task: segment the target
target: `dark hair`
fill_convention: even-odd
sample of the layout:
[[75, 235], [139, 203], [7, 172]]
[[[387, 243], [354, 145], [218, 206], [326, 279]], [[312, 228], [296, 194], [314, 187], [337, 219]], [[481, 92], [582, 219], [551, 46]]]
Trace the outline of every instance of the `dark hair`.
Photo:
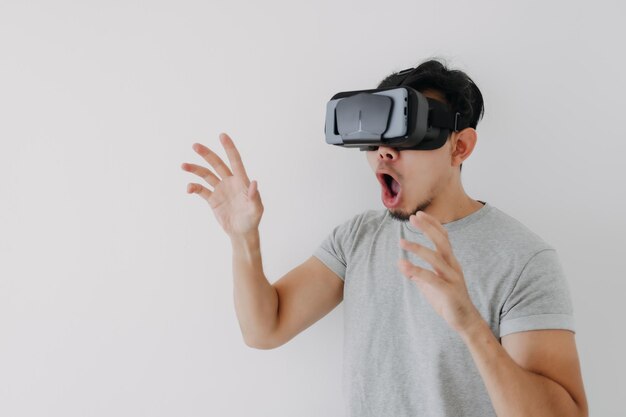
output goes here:
[[[476, 129], [478, 122], [484, 116], [484, 106], [482, 94], [471, 78], [464, 72], [460, 70], [452, 70], [436, 59], [430, 59], [420, 64], [415, 70], [403, 83], [421, 92], [430, 89], [442, 93], [451, 112], [460, 112], [464, 121], [469, 121], [469, 127]], [[382, 88], [395, 86], [400, 83], [405, 75], [398, 76], [398, 72], [394, 72], [381, 81], [377, 88]], [[459, 168], [462, 169], [462, 163]]]

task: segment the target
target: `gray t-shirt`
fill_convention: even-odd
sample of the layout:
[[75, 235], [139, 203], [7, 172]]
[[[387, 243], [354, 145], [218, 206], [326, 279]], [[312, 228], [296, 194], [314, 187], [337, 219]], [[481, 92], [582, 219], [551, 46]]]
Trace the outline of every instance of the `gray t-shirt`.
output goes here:
[[[344, 281], [344, 299], [343, 394], [348, 417], [460, 417], [496, 417], [489, 395], [468, 349], [461, 338], [433, 309], [414, 282], [405, 277], [398, 268], [397, 261], [401, 256], [416, 265], [433, 270], [430, 264], [399, 246], [400, 237], [436, 249], [430, 239], [410, 223], [394, 220], [385, 209], [365, 211], [336, 226], [313, 253]], [[445, 224], [453, 251], [461, 266], [471, 299], [498, 339], [510, 333], [539, 329], [565, 329], [574, 331], [573, 309], [567, 281], [555, 249], [517, 220], [486, 202], [483, 207], [466, 217]]]

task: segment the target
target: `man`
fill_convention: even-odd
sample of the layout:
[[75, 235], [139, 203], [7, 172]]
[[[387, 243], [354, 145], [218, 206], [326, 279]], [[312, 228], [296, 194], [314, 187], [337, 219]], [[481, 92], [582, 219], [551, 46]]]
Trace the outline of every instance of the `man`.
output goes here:
[[[232, 242], [235, 304], [242, 333], [248, 346], [265, 349], [281, 346], [331, 311], [343, 300], [345, 325], [343, 390], [348, 416], [491, 416], [576, 417], [589, 416], [574, 336], [573, 310], [567, 282], [555, 249], [515, 219], [486, 202], [472, 199], [464, 191], [460, 180], [461, 164], [472, 153], [477, 139], [476, 126], [483, 112], [482, 95], [471, 79], [461, 71], [451, 71], [435, 59], [421, 64], [406, 84], [462, 113], [470, 121], [469, 127], [452, 133], [443, 147], [431, 150], [400, 150], [382, 146], [365, 154], [379, 182], [385, 210], [369, 210], [356, 215], [335, 227], [308, 260], [271, 285], [262, 271], [258, 226], [263, 208], [255, 181], [250, 182], [233, 142], [227, 135], [220, 135], [233, 169], [233, 173], [215, 153], [199, 144], [193, 146], [217, 171], [221, 180], [205, 167], [183, 163], [183, 168], [206, 179], [215, 188], [213, 192], [198, 184], [190, 184], [187, 192], [196, 192], [207, 200]], [[397, 83], [394, 73], [381, 82], [379, 88]]]

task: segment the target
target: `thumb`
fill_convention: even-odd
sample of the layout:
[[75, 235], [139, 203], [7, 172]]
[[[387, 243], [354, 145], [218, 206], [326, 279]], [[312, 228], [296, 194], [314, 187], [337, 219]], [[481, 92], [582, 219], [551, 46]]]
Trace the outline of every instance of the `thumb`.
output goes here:
[[252, 199], [254, 198], [257, 191], [257, 185], [256, 180], [252, 180], [250, 184], [248, 190], [248, 198]]

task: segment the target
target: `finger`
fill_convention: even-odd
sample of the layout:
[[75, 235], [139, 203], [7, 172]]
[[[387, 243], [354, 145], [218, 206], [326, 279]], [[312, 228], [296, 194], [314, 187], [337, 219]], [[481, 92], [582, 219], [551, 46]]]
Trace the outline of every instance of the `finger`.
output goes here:
[[230, 136], [225, 133], [221, 133], [220, 135], [221, 142], [225, 149], [228, 158], [234, 173], [237, 176], [239, 176], [244, 179], [246, 185], [250, 185], [250, 181], [248, 177], [245, 169], [240, 155], [235, 145]]
[[442, 288], [447, 283], [431, 271], [427, 269], [419, 267], [413, 264], [409, 261], [405, 259], [399, 259], [398, 265], [402, 273], [408, 278], [420, 284], [427, 284], [432, 286], [436, 288]]
[[198, 194], [202, 197], [208, 202], [213, 192], [209, 190], [201, 185], [196, 183], [189, 183], [187, 187], [187, 193], [193, 193]]
[[212, 171], [205, 167], [194, 164], [187, 163], [183, 163], [181, 166], [183, 170], [193, 173], [199, 176], [209, 183], [214, 189], [221, 180], [212, 172]]
[[419, 211], [417, 215], [411, 215], [409, 221], [416, 227], [423, 231], [434, 244], [437, 250], [443, 257], [447, 261], [449, 265], [454, 266], [458, 265], [453, 254], [452, 248], [450, 244], [447, 230], [443, 227], [439, 221], [433, 217], [422, 211]]
[[256, 180], [255, 180], [251, 182], [249, 188], [248, 197], [251, 199], [255, 198], [258, 192], [258, 184]]
[[193, 143], [195, 144], [191, 147], [199, 154], [213, 167], [222, 179], [228, 176], [232, 176], [232, 173], [229, 168], [219, 156], [214, 152], [207, 147], [199, 143]]
[[400, 241], [400, 246], [404, 249], [412, 252], [431, 265], [436, 273], [439, 277], [448, 280], [452, 280], [456, 272], [452, 266], [444, 259], [442, 257], [439, 252], [434, 251], [426, 247], [415, 242], [408, 241], [401, 238]]

